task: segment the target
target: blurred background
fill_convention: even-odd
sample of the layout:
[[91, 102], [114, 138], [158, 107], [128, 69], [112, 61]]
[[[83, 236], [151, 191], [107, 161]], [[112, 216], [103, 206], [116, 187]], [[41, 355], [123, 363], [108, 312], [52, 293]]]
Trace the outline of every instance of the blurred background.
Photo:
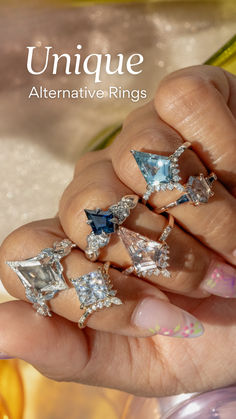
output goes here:
[[[109, 85], [120, 86], [124, 89], [146, 89], [148, 94], [147, 101], [151, 99], [159, 81], [164, 75], [182, 67], [203, 63], [235, 34], [236, 1], [213, 1], [187, 1], [93, 2], [32, 2], [0, 2], [0, 164], [1, 170], [0, 197], [1, 201], [0, 230], [1, 241], [15, 228], [32, 220], [52, 217], [57, 211], [58, 198], [72, 177], [74, 163], [97, 133], [107, 127], [119, 124], [134, 107], [140, 106], [146, 102], [142, 100], [135, 104], [127, 99], [77, 100], [27, 99], [32, 86], [41, 86], [53, 89], [65, 88], [76, 89], [86, 86], [91, 89], [98, 88], [87, 75], [65, 76], [61, 70], [55, 77], [45, 73], [41, 76], [31, 76], [26, 69], [26, 46], [32, 45], [40, 47], [51, 45], [58, 54], [67, 53], [74, 54], [78, 43], [83, 46], [81, 53], [82, 58], [91, 53], [112, 54], [122, 53], [126, 56], [137, 52], [144, 56], [143, 71], [140, 75], [107, 76], [103, 70], [100, 88], [105, 90]], [[161, 401], [140, 399], [112, 390], [100, 389], [74, 384], [53, 382], [43, 377], [27, 364], [16, 361], [0, 361], [0, 418], [8, 419], [104, 419], [161, 418], [161, 412], [168, 410], [173, 400]], [[1, 302], [12, 298], [0, 287]], [[43, 56], [43, 47], [37, 57], [39, 67]]]

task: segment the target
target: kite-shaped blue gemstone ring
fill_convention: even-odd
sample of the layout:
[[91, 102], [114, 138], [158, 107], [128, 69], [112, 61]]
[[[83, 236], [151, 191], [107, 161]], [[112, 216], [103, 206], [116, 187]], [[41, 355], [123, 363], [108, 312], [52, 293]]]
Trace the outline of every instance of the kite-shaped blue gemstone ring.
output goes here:
[[87, 223], [91, 226], [92, 230], [90, 234], [87, 237], [87, 246], [85, 250], [85, 254], [89, 260], [94, 261], [98, 258], [101, 248], [105, 247], [109, 242], [111, 233], [116, 232], [118, 226], [122, 224], [130, 214], [131, 209], [135, 208], [138, 202], [138, 195], [127, 195], [122, 198], [119, 202], [111, 206], [107, 210], [97, 209], [93, 210], [85, 209], [85, 213], [88, 219]]
[[191, 145], [189, 142], [185, 142], [179, 147], [176, 150], [172, 155], [168, 156], [164, 156], [155, 154], [132, 150], [131, 151], [142, 174], [145, 179], [147, 186], [146, 191], [143, 196], [143, 201], [145, 204], [153, 192], [158, 191], [172, 190], [176, 188], [182, 191], [184, 190], [184, 187], [180, 184], [181, 178], [179, 174], [180, 170], [179, 171], [178, 160], [181, 154]]
[[209, 175], [209, 176], [204, 177], [203, 173], [198, 176], [190, 176], [184, 188], [184, 194], [180, 196], [177, 200], [170, 203], [166, 205], [161, 208], [156, 209], [155, 212], [162, 213], [167, 211], [172, 208], [180, 205], [186, 203], [190, 203], [196, 206], [207, 203], [210, 197], [214, 195], [212, 188], [213, 183], [218, 179], [214, 172]]

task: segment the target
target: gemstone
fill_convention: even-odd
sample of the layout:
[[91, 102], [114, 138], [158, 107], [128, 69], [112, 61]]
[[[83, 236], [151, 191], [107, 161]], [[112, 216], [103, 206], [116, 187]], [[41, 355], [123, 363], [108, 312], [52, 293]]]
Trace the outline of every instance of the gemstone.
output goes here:
[[132, 153], [145, 179], [148, 184], [161, 184], [159, 183], [167, 184], [172, 181], [171, 162], [170, 157], [162, 156], [154, 154], [142, 152], [132, 150]]
[[209, 198], [209, 188], [204, 178], [194, 177], [196, 176], [190, 176], [187, 186], [187, 191], [191, 199], [194, 203], [207, 203]]
[[103, 276], [102, 271], [98, 270], [89, 273], [78, 278], [72, 280], [72, 282], [75, 287], [77, 294], [82, 305], [86, 307], [92, 305], [98, 301], [103, 300], [109, 296], [109, 290], [108, 285], [106, 281]]
[[36, 257], [22, 261], [6, 262], [15, 272], [18, 276], [22, 283], [26, 289], [33, 289], [36, 293], [40, 293], [44, 292], [49, 294], [47, 299], [49, 299], [49, 295], [52, 298], [55, 292], [68, 288], [63, 276], [63, 268], [57, 257], [54, 254], [52, 250], [50, 254], [49, 249], [48, 250], [48, 263], [45, 258], [40, 260], [40, 256], [45, 256], [43, 252]]
[[145, 275], [153, 274], [159, 270], [161, 271], [164, 264], [168, 258], [166, 250], [167, 245], [162, 243], [151, 240], [139, 234], [129, 230], [123, 227], [120, 227], [118, 233], [129, 253], [132, 260], [133, 265], [138, 275], [142, 276]]
[[104, 232], [108, 234], [113, 233], [115, 230], [115, 224], [111, 221], [114, 217], [113, 213], [109, 210], [105, 211], [100, 210], [87, 210], [86, 208], [85, 212], [88, 219], [91, 223], [90, 224], [93, 231], [95, 235], [98, 235]]
[[189, 201], [189, 199], [187, 195], [188, 194], [185, 194], [183, 195], [176, 201], [178, 205], [185, 203]]

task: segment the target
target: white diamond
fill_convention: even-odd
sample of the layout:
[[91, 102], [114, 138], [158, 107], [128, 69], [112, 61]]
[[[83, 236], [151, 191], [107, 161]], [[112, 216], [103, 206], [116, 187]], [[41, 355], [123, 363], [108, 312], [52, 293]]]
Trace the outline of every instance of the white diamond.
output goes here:
[[118, 298], [114, 298], [114, 296], [111, 300], [112, 303], [117, 305], [121, 305], [122, 303], [122, 301]]
[[72, 282], [75, 287], [80, 301], [85, 307], [95, 303], [100, 300], [102, 300], [109, 295], [109, 290], [107, 282], [105, 280], [101, 271], [97, 270], [83, 276], [77, 279], [73, 279]]
[[138, 276], [149, 276], [153, 274], [155, 270], [161, 268], [161, 264], [163, 259], [163, 251], [166, 247], [162, 243], [153, 241], [139, 234], [122, 227], [120, 227], [118, 233], [122, 240], [129, 253], [133, 263], [133, 265]]

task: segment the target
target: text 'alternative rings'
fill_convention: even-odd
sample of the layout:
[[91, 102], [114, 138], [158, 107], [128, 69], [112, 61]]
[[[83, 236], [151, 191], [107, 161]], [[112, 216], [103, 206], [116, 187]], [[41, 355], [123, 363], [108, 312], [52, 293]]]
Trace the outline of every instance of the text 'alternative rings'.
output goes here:
[[174, 220], [173, 216], [169, 215], [169, 219], [167, 227], [165, 228], [158, 241], [154, 241], [137, 233], [122, 227], [119, 228], [118, 234], [129, 253], [130, 257], [132, 261], [132, 265], [126, 269], [125, 269], [123, 273], [128, 274], [135, 273], [137, 276], [147, 278], [153, 275], [157, 276], [161, 274], [166, 277], [170, 277], [170, 272], [166, 269], [169, 265], [168, 261], [169, 257], [169, 247], [166, 240], [173, 228], [174, 224]]
[[212, 197], [214, 194], [211, 187], [214, 182], [218, 177], [213, 173], [206, 177], [202, 173], [198, 176], [190, 176], [186, 185], [185, 186], [185, 193], [176, 200], [161, 208], [155, 210], [155, 212], [160, 213], [167, 211], [172, 208], [188, 202], [196, 206], [207, 203], [210, 197]]
[[80, 328], [84, 328], [86, 325], [86, 320], [91, 314], [99, 309], [109, 307], [113, 304], [117, 305], [121, 305], [122, 301], [118, 298], [116, 296], [117, 291], [112, 289], [112, 285], [108, 274], [110, 263], [108, 262], [96, 270], [77, 278], [71, 279], [71, 281], [75, 288], [79, 299], [81, 304], [80, 308], [85, 310], [84, 314], [80, 318], [78, 324]]
[[179, 147], [176, 150], [172, 155], [168, 156], [164, 156], [155, 154], [132, 150], [131, 151], [147, 184], [146, 192], [143, 196], [144, 205], [154, 191], [159, 191], [172, 190], [176, 188], [182, 191], [185, 188], [180, 184], [181, 178], [179, 175], [180, 169], [179, 171], [178, 160], [181, 154], [191, 145], [189, 142], [185, 142]]
[[12, 261], [6, 262], [9, 266], [18, 276], [25, 289], [25, 293], [27, 298], [40, 315], [47, 316], [51, 316], [51, 314], [47, 304], [47, 301], [52, 299], [59, 291], [64, 290], [68, 288], [63, 275], [63, 267], [59, 260], [61, 259], [69, 254], [72, 248], [77, 246], [67, 239], [65, 239], [60, 242], [56, 242], [53, 244], [53, 248], [44, 248], [37, 256], [21, 261]]
[[138, 196], [134, 195], [127, 195], [122, 198], [118, 203], [111, 206], [106, 210], [97, 209], [91, 210], [86, 209], [85, 212], [88, 219], [87, 223], [91, 226], [92, 232], [88, 235], [87, 240], [87, 247], [85, 253], [88, 259], [94, 261], [99, 257], [100, 249], [104, 247], [108, 244], [110, 239], [110, 235], [116, 231], [118, 226], [122, 224], [130, 214], [130, 210], [136, 207], [138, 200]]

